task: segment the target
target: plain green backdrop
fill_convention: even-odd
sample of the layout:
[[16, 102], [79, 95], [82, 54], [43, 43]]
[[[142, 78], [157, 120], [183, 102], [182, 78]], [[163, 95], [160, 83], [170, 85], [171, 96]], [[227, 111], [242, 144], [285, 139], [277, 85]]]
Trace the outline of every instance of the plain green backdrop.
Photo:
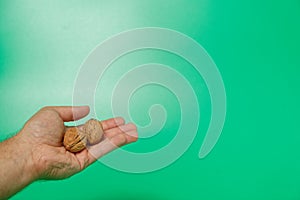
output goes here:
[[[1, 0], [0, 6], [0, 140], [8, 138], [19, 130], [29, 117], [44, 105], [72, 105], [73, 84], [80, 66], [91, 50], [110, 36], [129, 29], [152, 26], [174, 29], [192, 37], [204, 47], [215, 61], [223, 77], [227, 94], [227, 118], [221, 137], [214, 149], [205, 159], [199, 160], [197, 156], [207, 125], [210, 111], [208, 97], [200, 77], [195, 78], [192, 70], [182, 71], [196, 88], [202, 88], [204, 92], [196, 95], [202, 100], [203, 116], [197, 138], [185, 154], [173, 164], [161, 170], [146, 174], [128, 174], [111, 169], [98, 162], [81, 173], [63, 181], [40, 181], [34, 183], [11, 199], [138, 199], [144, 200], [155, 199], [281, 199], [292, 200], [300, 199], [300, 105], [300, 52], [300, 0], [275, 1], [268, 0], [238, 1], [206, 0], [172, 1], [154, 0], [108, 1], [84, 0], [64, 1], [37, 1], [31, 0], [17, 1]], [[172, 94], [153, 86], [146, 88], [132, 97], [131, 107], [135, 122], [142, 124], [147, 122], [147, 104], [153, 102], [165, 104], [169, 114], [168, 122], [162, 131], [163, 137], [159, 140], [141, 140], [127, 147], [130, 151], [145, 152], [154, 150], [162, 146], [169, 140], [177, 127], [179, 118], [178, 103]], [[187, 64], [170, 54], [164, 55], [158, 52], [141, 51], [116, 64], [129, 66], [133, 63], [150, 61], [165, 62], [174, 67]], [[100, 120], [109, 117], [109, 108], [99, 100], [98, 110]], [[117, 68], [106, 78], [107, 82], [118, 72]], [[162, 97], [157, 99], [153, 97], [154, 92]], [[151, 96], [148, 100], [142, 99], [144, 95]]]

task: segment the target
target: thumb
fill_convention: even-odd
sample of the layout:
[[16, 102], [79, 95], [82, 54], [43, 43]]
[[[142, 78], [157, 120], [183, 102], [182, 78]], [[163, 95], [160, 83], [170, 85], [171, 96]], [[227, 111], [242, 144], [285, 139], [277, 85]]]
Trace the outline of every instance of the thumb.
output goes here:
[[78, 120], [84, 117], [89, 114], [90, 110], [89, 106], [49, 106], [51, 107], [47, 107], [47, 109], [52, 109], [56, 111], [60, 116], [64, 122], [73, 121]]

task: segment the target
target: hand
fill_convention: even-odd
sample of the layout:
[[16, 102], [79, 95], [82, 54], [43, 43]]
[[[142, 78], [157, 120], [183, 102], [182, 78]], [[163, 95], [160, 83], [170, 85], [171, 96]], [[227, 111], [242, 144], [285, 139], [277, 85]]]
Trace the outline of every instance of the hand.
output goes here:
[[45, 107], [35, 114], [25, 125], [21, 132], [17, 135], [24, 143], [28, 144], [27, 147], [30, 148], [33, 165], [35, 169], [34, 176], [37, 179], [61, 179], [66, 178], [82, 170], [99, 158], [118, 147], [135, 141], [137, 140], [137, 130], [135, 125], [130, 123], [126, 125], [122, 118], [117, 118], [106, 120], [101, 122], [104, 130], [104, 139], [99, 144], [89, 147], [90, 148], [77, 153], [71, 153], [65, 149], [62, 143], [65, 130], [64, 122], [77, 120], [86, 116], [89, 112], [89, 107]]

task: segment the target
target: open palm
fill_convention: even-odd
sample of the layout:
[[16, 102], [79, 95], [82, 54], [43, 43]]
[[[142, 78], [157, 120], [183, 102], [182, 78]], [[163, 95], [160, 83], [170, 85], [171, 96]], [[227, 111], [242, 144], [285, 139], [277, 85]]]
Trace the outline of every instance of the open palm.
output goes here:
[[101, 121], [104, 131], [104, 137], [101, 142], [82, 151], [77, 153], [71, 153], [65, 149], [62, 142], [65, 130], [64, 122], [77, 120], [85, 116], [90, 112], [88, 107], [68, 107], [45, 107], [35, 114], [25, 125], [21, 132], [23, 138], [29, 142], [32, 146], [32, 158], [36, 167], [35, 171], [39, 179], [62, 179], [70, 176], [82, 170], [99, 158], [118, 147], [135, 141], [137, 140], [137, 132], [136, 127], [133, 123], [125, 124], [123, 119], [119, 117]]

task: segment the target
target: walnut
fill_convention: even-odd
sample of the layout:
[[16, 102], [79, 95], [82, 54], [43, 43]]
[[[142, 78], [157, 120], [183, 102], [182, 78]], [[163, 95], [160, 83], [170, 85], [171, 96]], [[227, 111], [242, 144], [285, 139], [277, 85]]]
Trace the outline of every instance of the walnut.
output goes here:
[[101, 140], [104, 132], [103, 129], [101, 122], [95, 119], [89, 119], [85, 124], [83, 128], [83, 130], [85, 133], [87, 137], [87, 140], [90, 145], [93, 145], [99, 143]]
[[66, 149], [74, 153], [77, 152], [78, 152], [84, 149], [87, 143], [87, 141], [86, 134], [82, 131], [75, 127], [70, 127], [72, 128], [67, 128], [67, 130], [66, 130], [63, 142]]
[[78, 152], [84, 149], [88, 145], [94, 145], [100, 142], [102, 138], [104, 133], [103, 128], [101, 122], [95, 119], [90, 119], [82, 126], [84, 127], [68, 127], [66, 130], [63, 142], [64, 145], [67, 150], [74, 153]]

